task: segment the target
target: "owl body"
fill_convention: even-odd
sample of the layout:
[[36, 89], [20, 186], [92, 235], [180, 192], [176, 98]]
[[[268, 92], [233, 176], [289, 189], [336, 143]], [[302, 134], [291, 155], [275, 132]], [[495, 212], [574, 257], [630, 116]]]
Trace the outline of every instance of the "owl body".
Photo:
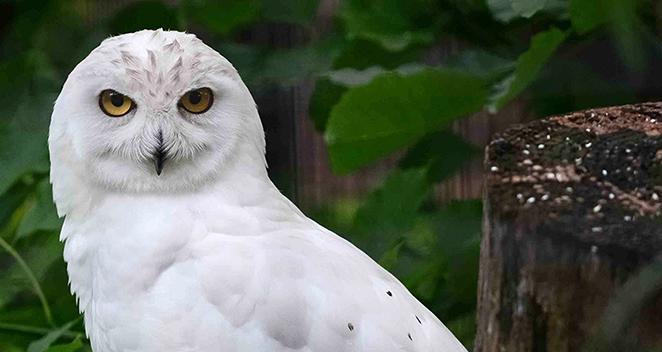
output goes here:
[[[458, 347], [452, 336], [428, 310], [414, 299], [398, 281], [355, 247], [306, 218], [268, 184], [241, 178], [235, 186], [252, 195], [228, 197], [224, 189], [227, 184], [176, 197], [155, 195], [129, 196], [121, 194], [102, 194], [89, 201], [90, 208], [80, 217], [68, 217], [62, 234], [66, 239], [65, 255], [73, 289], [85, 314], [85, 326], [96, 352], [133, 351], [305, 351], [316, 352], [369, 351], [455, 351]], [[445, 340], [452, 342], [445, 348], [430, 349]]]
[[[415, 299], [399, 281], [353, 245], [306, 217], [268, 180], [264, 158], [264, 137], [253, 99], [230, 63], [191, 35], [176, 32], [144, 31], [109, 39], [80, 64], [69, 77], [54, 108], [49, 141], [54, 198], [60, 214], [66, 218], [61, 235], [71, 288], [85, 317], [85, 328], [95, 352], [210, 351], [246, 351], [356, 352], [361, 351], [461, 352], [466, 350], [431, 312]], [[181, 100], [202, 86], [214, 95], [212, 104], [202, 109], [182, 107]], [[98, 112], [111, 99], [103, 96], [109, 90], [126, 98], [114, 107], [131, 106], [123, 115]], [[149, 89], [160, 81], [163, 89]], [[198, 104], [201, 100], [191, 98], [188, 104]]]

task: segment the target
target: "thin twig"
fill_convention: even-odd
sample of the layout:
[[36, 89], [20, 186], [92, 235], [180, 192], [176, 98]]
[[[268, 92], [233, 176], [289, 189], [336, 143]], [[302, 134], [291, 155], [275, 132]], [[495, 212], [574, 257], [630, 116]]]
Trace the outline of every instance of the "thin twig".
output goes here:
[[[9, 323], [0, 322], [0, 330], [4, 330], [25, 333], [39, 335], [45, 335], [53, 330], [50, 328], [42, 327], [38, 327], [34, 326]], [[69, 338], [75, 338], [79, 336], [84, 337], [84, 333], [75, 331], [69, 331], [64, 333], [63, 333], [62, 337]]]
[[41, 287], [33, 272], [32, 271], [25, 261], [15, 249], [0, 236], [0, 247], [6, 250], [9, 254], [13, 256], [28, 278], [32, 285], [34, 290], [38, 297], [40, 301], [47, 321], [49, 325], [55, 327], [55, 326], [50, 307]]

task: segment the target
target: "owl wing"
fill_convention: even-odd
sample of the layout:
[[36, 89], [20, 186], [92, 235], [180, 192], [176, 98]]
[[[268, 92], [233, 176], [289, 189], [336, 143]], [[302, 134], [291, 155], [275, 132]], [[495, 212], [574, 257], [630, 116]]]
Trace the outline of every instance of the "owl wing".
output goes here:
[[[245, 334], [247, 340], [260, 341], [260, 348], [273, 351], [346, 352], [362, 351], [457, 352], [467, 351], [447, 328], [394, 277], [353, 245], [323, 228], [278, 230], [267, 235], [248, 238], [232, 238], [220, 235], [218, 245], [205, 245], [214, 254], [204, 266], [209, 270], [208, 277], [203, 279], [207, 295], [217, 309], [238, 331], [250, 327], [251, 334]], [[222, 280], [211, 279], [220, 275]], [[243, 336], [233, 336], [240, 341]]]

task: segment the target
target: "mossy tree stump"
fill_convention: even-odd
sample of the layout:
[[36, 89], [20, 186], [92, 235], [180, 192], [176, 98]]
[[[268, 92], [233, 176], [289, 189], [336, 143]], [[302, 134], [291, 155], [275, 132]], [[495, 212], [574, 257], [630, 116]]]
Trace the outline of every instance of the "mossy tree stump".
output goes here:
[[[495, 352], [546, 351], [550, 352], [581, 351], [598, 330], [610, 301], [627, 280], [633, 277], [646, 265], [660, 259], [662, 251], [662, 230], [660, 214], [662, 209], [662, 103], [647, 103], [584, 111], [550, 118], [514, 128], [496, 137], [486, 149], [486, 173], [484, 233], [482, 241], [479, 284], [477, 352]], [[640, 346], [662, 346], [662, 295], [655, 291], [625, 331]]]

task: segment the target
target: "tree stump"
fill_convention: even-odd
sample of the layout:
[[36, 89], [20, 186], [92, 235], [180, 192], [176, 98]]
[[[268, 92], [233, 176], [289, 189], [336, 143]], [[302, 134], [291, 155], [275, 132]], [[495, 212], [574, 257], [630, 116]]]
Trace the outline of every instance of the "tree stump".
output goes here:
[[[622, 288], [647, 265], [659, 261], [662, 253], [662, 228], [660, 221], [662, 202], [662, 103], [647, 103], [583, 111], [549, 118], [513, 128], [495, 137], [486, 150], [486, 173], [484, 231], [481, 248], [478, 302], [478, 324], [475, 351], [482, 352], [546, 351], [551, 352], [592, 350], [587, 345], [610, 319], [622, 319], [610, 315], [616, 292], [627, 298], [629, 293]], [[619, 333], [629, 336], [627, 342], [619, 336], [606, 336], [609, 341], [608, 350], [633, 351], [640, 347], [662, 346], [662, 296], [657, 282], [653, 290], [633, 289], [632, 294], [644, 300]]]

